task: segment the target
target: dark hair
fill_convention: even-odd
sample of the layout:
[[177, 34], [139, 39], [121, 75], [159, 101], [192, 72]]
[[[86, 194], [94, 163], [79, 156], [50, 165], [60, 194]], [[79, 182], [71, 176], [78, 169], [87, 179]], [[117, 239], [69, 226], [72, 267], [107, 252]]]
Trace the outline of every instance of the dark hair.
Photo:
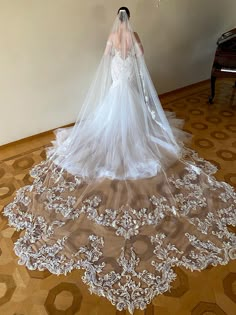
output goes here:
[[[120, 7], [117, 13], [118, 15], [122, 9], [123, 10], [127, 12], [126, 13], [129, 19], [130, 17], [130, 12], [128, 8], [126, 7]], [[120, 14], [119, 18], [122, 23], [125, 19], [125, 18], [123, 14]]]

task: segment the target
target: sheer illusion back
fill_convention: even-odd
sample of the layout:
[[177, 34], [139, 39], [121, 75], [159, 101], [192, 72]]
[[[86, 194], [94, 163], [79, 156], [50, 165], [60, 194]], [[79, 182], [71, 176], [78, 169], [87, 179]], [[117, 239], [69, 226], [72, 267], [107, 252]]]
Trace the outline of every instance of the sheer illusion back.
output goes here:
[[[4, 207], [4, 215], [8, 217], [10, 225], [25, 231], [15, 243], [14, 250], [20, 258], [19, 263], [24, 264], [30, 269], [48, 270], [55, 274], [66, 274], [75, 269], [84, 269], [82, 280], [88, 285], [91, 292], [107, 298], [119, 310], [128, 309], [131, 313], [136, 309], [143, 309], [156, 296], [169, 290], [176, 277], [176, 267], [183, 267], [191, 271], [204, 269], [209, 265], [226, 264], [231, 259], [236, 259], [236, 235], [228, 229], [229, 225], [236, 226], [236, 194], [233, 188], [225, 182], [217, 181], [213, 175], [218, 170], [211, 163], [199, 157], [197, 153], [185, 146], [186, 141], [190, 140], [191, 136], [181, 129], [184, 120], [177, 119], [174, 113], [164, 112], [146, 66], [141, 45], [132, 31], [127, 12], [121, 10], [117, 16], [107, 43], [102, 59], [74, 126], [70, 128], [60, 128], [55, 131], [55, 139], [50, 147], [46, 149], [47, 158], [29, 171], [34, 182], [17, 190], [13, 201]], [[120, 34], [117, 42], [114, 34]]]

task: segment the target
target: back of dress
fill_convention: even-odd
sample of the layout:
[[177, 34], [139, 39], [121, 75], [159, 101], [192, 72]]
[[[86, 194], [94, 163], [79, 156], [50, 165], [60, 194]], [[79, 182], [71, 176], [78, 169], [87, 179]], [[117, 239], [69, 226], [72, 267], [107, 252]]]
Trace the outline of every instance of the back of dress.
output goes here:
[[[74, 175], [95, 180], [103, 178], [118, 179], [134, 179], [152, 177], [168, 167], [181, 157], [183, 142], [190, 136], [185, 132], [176, 128], [181, 121], [172, 117], [168, 120], [163, 110], [144, 61], [142, 46], [137, 34], [133, 32], [127, 13], [121, 10], [115, 21], [107, 41], [105, 51], [94, 81], [80, 112], [75, 126], [65, 134], [65, 130], [59, 130], [54, 147], [48, 149], [48, 156], [59, 165]], [[64, 133], [64, 137], [60, 136], [60, 132]]]

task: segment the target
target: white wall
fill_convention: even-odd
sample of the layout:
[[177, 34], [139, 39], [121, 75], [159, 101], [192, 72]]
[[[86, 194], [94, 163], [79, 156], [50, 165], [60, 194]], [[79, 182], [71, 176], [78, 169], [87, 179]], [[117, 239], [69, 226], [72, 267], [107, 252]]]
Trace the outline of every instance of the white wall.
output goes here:
[[103, 52], [105, 42], [118, 8], [124, 5], [130, 7], [132, 27], [138, 32], [144, 44], [146, 61], [152, 77], [159, 94], [209, 78], [215, 50], [217, 38], [224, 32], [236, 26], [236, 0], [163, 0], [159, 8], [156, 7], [157, 0], [133, 0], [125, 1], [85, 0], [0, 0], [0, 145], [61, 126], [75, 121], [81, 104]]

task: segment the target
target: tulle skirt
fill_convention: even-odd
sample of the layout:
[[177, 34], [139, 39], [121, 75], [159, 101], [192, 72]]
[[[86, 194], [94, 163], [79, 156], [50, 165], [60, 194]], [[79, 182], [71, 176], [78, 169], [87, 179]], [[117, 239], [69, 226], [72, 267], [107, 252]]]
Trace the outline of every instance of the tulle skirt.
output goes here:
[[92, 113], [85, 121], [80, 123], [76, 131], [77, 138], [69, 145], [72, 127], [55, 130], [56, 138], [52, 146], [47, 151], [47, 159], [54, 154], [58, 156], [55, 162], [69, 172], [74, 175], [89, 179], [103, 178], [118, 179], [131, 179], [146, 178], [154, 176], [163, 169], [165, 169], [182, 156], [182, 145], [191, 139], [191, 135], [180, 129], [183, 124], [183, 120], [176, 118], [174, 113], [170, 112], [166, 113], [167, 117], [177, 143], [166, 143], [162, 130], [158, 126], [147, 109], [143, 107], [142, 99], [134, 85], [128, 81], [115, 81], [111, 87], [101, 106], [98, 106], [96, 111]]

